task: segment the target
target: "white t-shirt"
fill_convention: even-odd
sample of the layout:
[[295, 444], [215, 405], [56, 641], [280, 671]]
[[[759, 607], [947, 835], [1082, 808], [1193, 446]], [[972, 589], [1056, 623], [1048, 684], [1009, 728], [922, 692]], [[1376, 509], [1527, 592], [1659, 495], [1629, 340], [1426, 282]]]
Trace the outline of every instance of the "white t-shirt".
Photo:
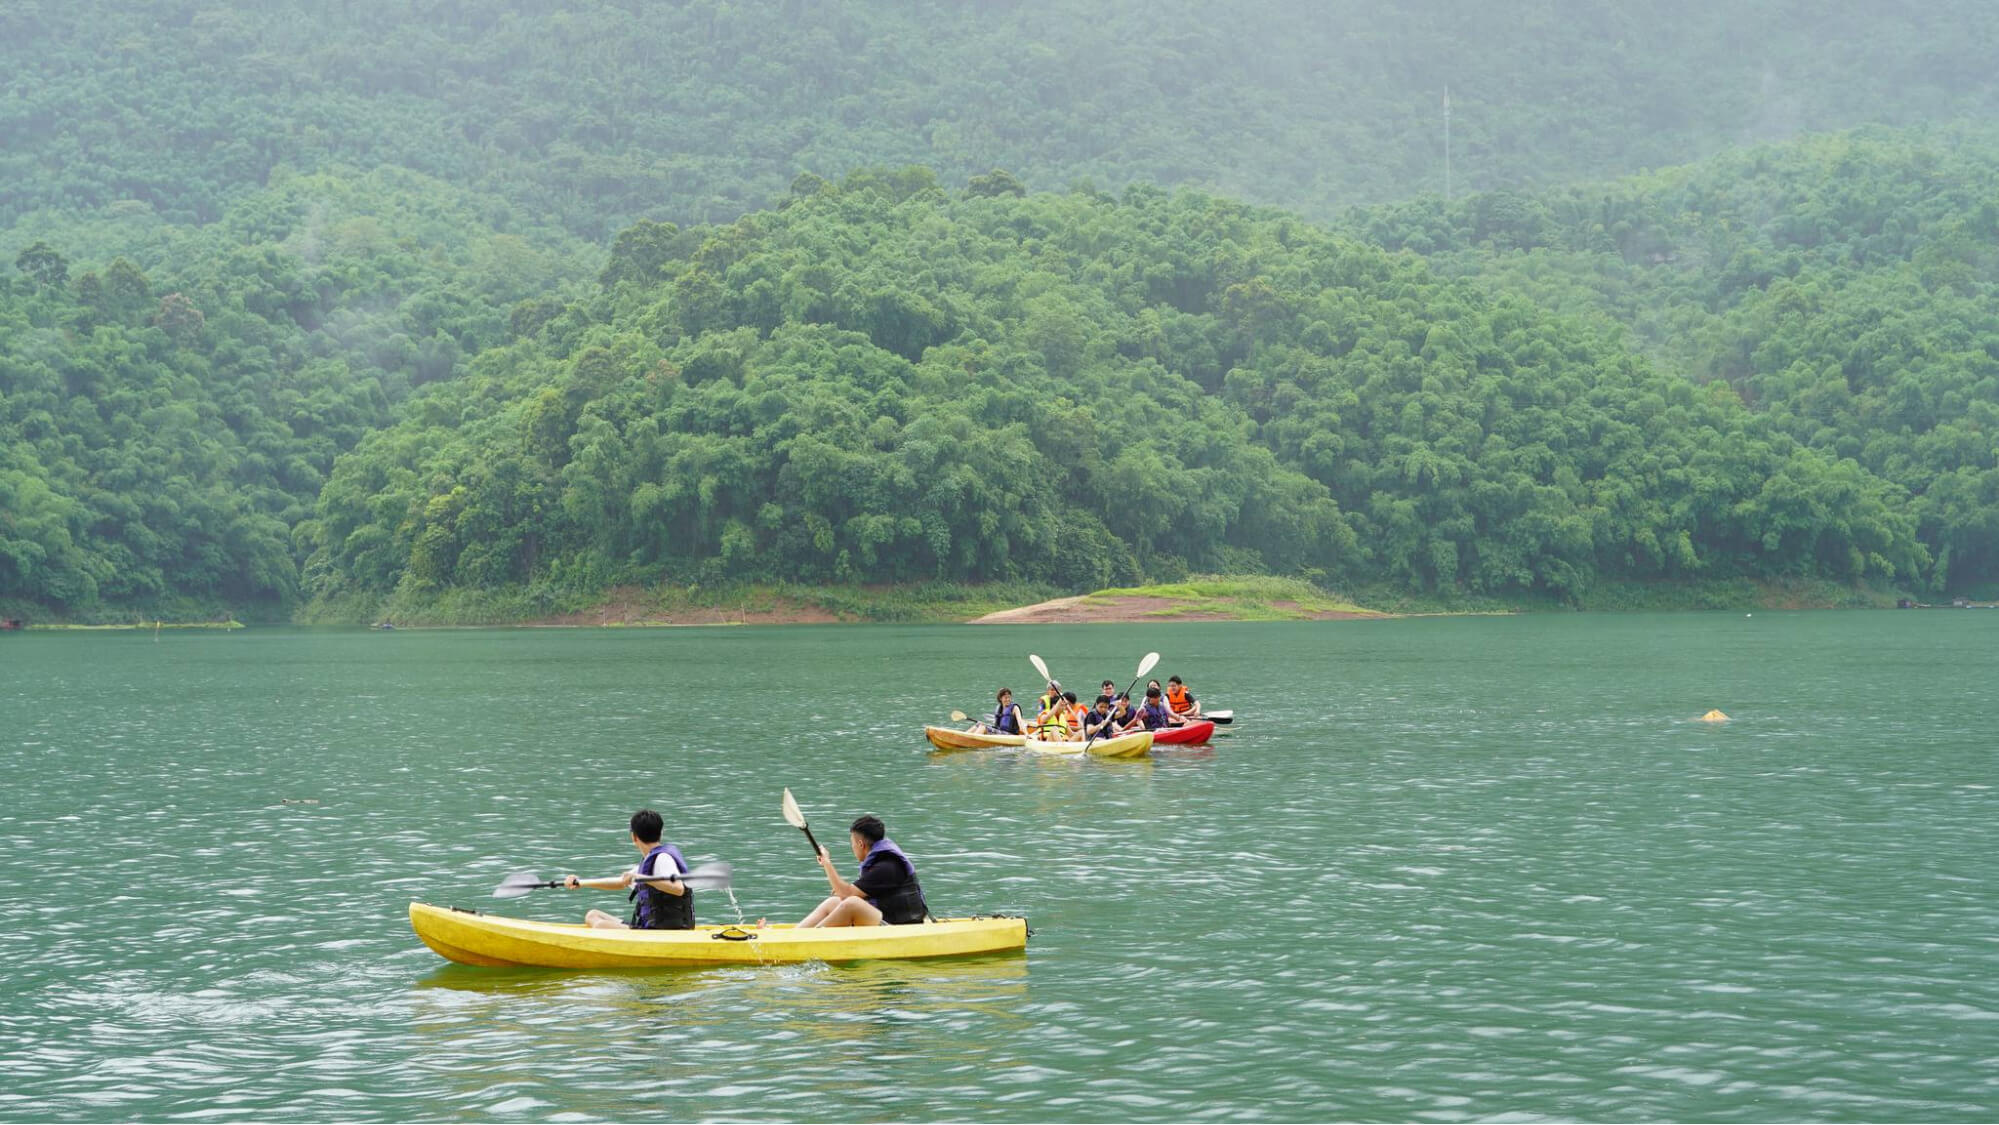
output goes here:
[[653, 876], [684, 873], [686, 869], [674, 862], [671, 852], [661, 851], [653, 859], [652, 867], [647, 871], [643, 862], [629, 869], [635, 875], [645, 874]]

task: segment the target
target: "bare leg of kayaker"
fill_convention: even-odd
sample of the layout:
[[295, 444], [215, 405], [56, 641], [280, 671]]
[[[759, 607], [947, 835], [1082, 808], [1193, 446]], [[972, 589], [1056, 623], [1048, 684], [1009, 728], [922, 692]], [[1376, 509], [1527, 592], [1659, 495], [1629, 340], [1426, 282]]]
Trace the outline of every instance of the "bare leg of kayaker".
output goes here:
[[592, 928], [609, 929], [622, 929], [629, 928], [625, 922], [617, 917], [598, 909], [593, 908], [586, 913], [585, 924]]
[[[869, 902], [865, 893], [839, 876], [825, 848], [821, 846], [816, 858], [829, 883], [832, 893], [798, 924], [798, 928], [810, 928], [879, 925], [882, 919], [881, 911]], [[863, 860], [872, 844], [855, 831], [850, 830], [849, 841], [856, 859]]]
[[869, 926], [881, 925], [882, 919], [881, 911], [862, 898], [845, 898], [834, 896], [825, 900], [810, 914], [798, 924], [798, 928]]

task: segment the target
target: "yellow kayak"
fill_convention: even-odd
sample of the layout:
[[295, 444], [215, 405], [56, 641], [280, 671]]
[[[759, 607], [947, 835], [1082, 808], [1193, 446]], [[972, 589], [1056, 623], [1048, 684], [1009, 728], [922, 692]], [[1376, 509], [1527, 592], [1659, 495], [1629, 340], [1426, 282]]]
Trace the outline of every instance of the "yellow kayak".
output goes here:
[[947, 919], [919, 924], [865, 927], [798, 929], [787, 923], [764, 928], [706, 925], [684, 931], [592, 929], [586, 926], [515, 919], [411, 902], [408, 915], [415, 933], [427, 946], [451, 961], [477, 966], [608, 969], [946, 957], [1023, 950], [1027, 939], [1026, 919], [1007, 917]]
[[1107, 757], [1143, 757], [1153, 746], [1154, 734], [1150, 731], [1139, 731], [1112, 738], [1100, 738], [1091, 743], [1080, 741], [1045, 741], [1029, 738], [1024, 743], [1025, 750], [1053, 754], [1081, 754], [1087, 745], [1089, 755]]
[[1021, 747], [1025, 741], [1025, 736], [987, 733], [971, 733], [954, 728], [935, 726], [925, 726], [925, 734], [930, 743], [939, 750], [959, 750]]

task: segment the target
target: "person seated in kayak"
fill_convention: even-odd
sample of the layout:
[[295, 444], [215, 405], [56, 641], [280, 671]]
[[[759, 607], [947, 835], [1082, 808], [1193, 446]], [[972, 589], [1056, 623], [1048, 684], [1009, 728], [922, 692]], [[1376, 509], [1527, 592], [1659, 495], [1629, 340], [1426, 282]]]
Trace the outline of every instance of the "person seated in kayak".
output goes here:
[[1106, 680], [1102, 682], [1099, 699], [1108, 703], [1114, 701], [1118, 693], [1114, 681]]
[[[615, 890], [630, 888], [634, 908], [628, 922], [596, 908], [587, 912], [584, 923], [594, 928], [690, 930], [695, 926], [692, 891], [672, 877], [684, 873], [689, 869], [678, 847], [662, 843], [663, 819], [657, 811], [641, 808], [630, 820], [631, 841], [644, 857], [637, 866], [616, 877], [584, 880], [571, 873], [563, 879], [564, 887]], [[641, 876], [664, 876], [669, 878], [641, 881]]]
[[1181, 725], [1181, 722], [1164, 700], [1162, 691], [1157, 686], [1147, 687], [1144, 705], [1140, 708], [1138, 713], [1141, 726], [1145, 729], [1155, 731], [1168, 727]]
[[1035, 722], [1037, 726], [1045, 720], [1050, 710], [1061, 704], [1062, 689], [1058, 681], [1050, 680], [1045, 691], [1037, 698], [1038, 708]]
[[1066, 741], [1074, 729], [1073, 712], [1069, 703], [1058, 693], [1051, 704], [1046, 707], [1036, 721], [1034, 732], [1036, 738], [1046, 741]]
[[1100, 740], [1114, 737], [1117, 732], [1117, 722], [1112, 712], [1110, 702], [1104, 698], [1099, 698], [1091, 709], [1085, 713], [1081, 728], [1085, 740]]
[[823, 844], [817, 859], [834, 892], [798, 924], [798, 928], [891, 925], [922, 922], [929, 914], [912, 861], [887, 835], [883, 821], [871, 815], [860, 816], [850, 827], [850, 846], [861, 866], [854, 882], [842, 880]]
[[1120, 735], [1144, 728], [1137, 710], [1132, 707], [1129, 694], [1119, 693], [1111, 710], [1112, 735]]
[[1175, 675], [1169, 678], [1165, 694], [1168, 705], [1183, 722], [1199, 720], [1201, 716], [1198, 700], [1190, 693], [1179, 676]]
[[1064, 699], [1069, 709], [1072, 738], [1078, 738], [1082, 737], [1083, 726], [1091, 710], [1090, 706], [1080, 702], [1074, 692], [1064, 692]]
[[967, 733], [1018, 735], [1026, 733], [1020, 705], [1014, 703], [1011, 688], [1001, 688], [996, 695], [997, 706], [994, 712], [973, 724]]

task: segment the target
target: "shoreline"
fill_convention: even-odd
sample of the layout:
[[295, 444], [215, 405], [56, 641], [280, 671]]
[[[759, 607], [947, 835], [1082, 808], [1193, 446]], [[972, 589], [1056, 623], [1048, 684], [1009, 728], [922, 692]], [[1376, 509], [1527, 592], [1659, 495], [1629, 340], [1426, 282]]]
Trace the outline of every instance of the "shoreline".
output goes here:
[[1677, 584], [1624, 583], [1599, 585], [1578, 605], [1545, 598], [1413, 594], [1386, 588], [1363, 588], [1338, 596], [1302, 580], [1259, 576], [1200, 576], [1178, 583], [1076, 593], [1026, 584], [966, 585], [936, 582], [899, 586], [752, 584], [621, 586], [593, 593], [551, 593], [543, 589], [455, 590], [321, 598], [285, 614], [222, 612], [230, 607], [207, 605], [129, 609], [104, 607], [68, 618], [54, 612], [39, 621], [33, 607], [15, 603], [6, 615], [27, 632], [132, 632], [153, 629], [233, 630], [248, 625], [438, 628], [661, 628], [826, 624], [1131, 624], [1178, 621], [1356, 621], [1410, 617], [1571, 613], [1894, 608], [1901, 591], [1843, 586], [1826, 581], [1729, 579]]

